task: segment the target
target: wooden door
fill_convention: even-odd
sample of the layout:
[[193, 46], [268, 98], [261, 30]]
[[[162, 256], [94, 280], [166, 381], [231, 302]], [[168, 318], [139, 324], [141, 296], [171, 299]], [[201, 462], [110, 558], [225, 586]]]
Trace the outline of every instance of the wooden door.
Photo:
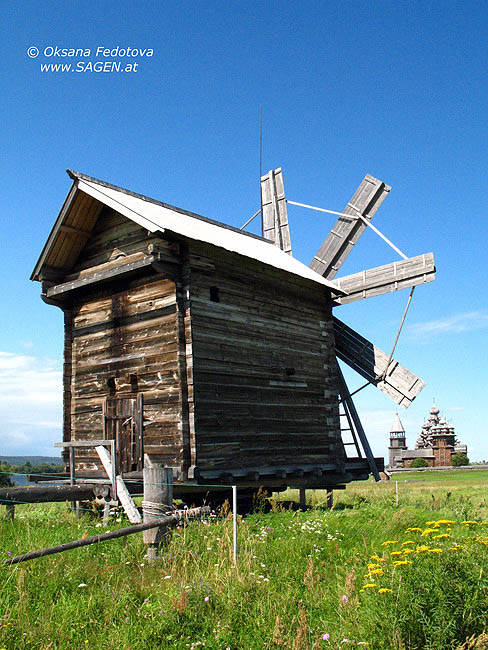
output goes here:
[[104, 439], [114, 439], [116, 451], [116, 473], [121, 473], [142, 470], [143, 464], [143, 442], [142, 438], [143, 420], [143, 396], [140, 394], [133, 397], [107, 397], [104, 402]]

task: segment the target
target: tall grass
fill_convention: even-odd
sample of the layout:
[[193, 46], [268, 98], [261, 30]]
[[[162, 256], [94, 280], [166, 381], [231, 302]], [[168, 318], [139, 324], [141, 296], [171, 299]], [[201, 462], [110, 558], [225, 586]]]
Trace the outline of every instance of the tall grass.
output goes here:
[[[228, 518], [209, 519], [174, 530], [158, 564], [150, 566], [145, 562], [142, 538], [136, 535], [0, 569], [0, 649], [106, 649], [201, 648], [223, 650], [282, 648], [292, 650], [310, 650], [319, 648], [456, 649], [469, 637], [479, 637], [488, 626], [488, 524], [481, 524], [488, 512], [474, 487], [440, 495], [426, 483], [420, 492], [400, 492], [400, 505], [396, 507], [393, 486], [365, 483], [339, 494], [332, 512], [316, 506], [304, 512], [290, 510], [274, 501], [272, 512], [253, 514], [239, 522], [239, 556], [236, 568], [232, 562], [232, 523]], [[0, 556], [4, 557], [100, 532], [95, 519], [88, 515], [78, 521], [63, 504], [18, 507], [14, 523], [1, 519]], [[312, 501], [319, 503], [326, 495], [311, 492]], [[416, 550], [425, 546], [443, 551]], [[454, 524], [432, 523], [450, 519]], [[469, 518], [478, 524], [461, 524]], [[127, 524], [112, 522], [110, 528]]]

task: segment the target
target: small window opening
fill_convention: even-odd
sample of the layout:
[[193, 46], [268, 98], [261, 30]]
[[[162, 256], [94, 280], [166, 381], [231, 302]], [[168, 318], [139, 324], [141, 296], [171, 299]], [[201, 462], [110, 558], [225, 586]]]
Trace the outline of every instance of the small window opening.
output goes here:
[[295, 368], [288, 367], [284, 369], [287, 376], [292, 376], [296, 374], [296, 372]]
[[210, 287], [210, 300], [214, 302], [219, 303], [220, 301], [219, 288], [215, 286], [211, 286], [213, 287]]
[[107, 387], [108, 385], [110, 395], [115, 395], [116, 391], [115, 377], [109, 377], [107, 380]]
[[130, 374], [129, 377], [131, 389], [131, 393], [132, 392], [138, 393], [138, 379], [137, 374]]

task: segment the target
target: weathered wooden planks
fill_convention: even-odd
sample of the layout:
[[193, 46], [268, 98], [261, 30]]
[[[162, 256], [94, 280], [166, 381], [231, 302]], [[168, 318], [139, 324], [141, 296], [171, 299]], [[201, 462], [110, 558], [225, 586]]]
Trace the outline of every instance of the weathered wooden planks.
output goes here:
[[272, 242], [283, 251], [290, 255], [292, 254], [292, 250], [284, 187], [281, 167], [277, 169], [269, 171], [265, 176], [261, 177], [261, 194], [263, 218], [264, 237]]
[[391, 188], [381, 181], [367, 174], [343, 212], [351, 218], [341, 216], [332, 229], [310, 264], [311, 268], [327, 279], [333, 279], [339, 269], [367, 226], [357, 215], [361, 214], [366, 220], [371, 220], [378, 209], [388, 194]]
[[[230, 257], [221, 254], [220, 259], [214, 259], [215, 271], [211, 274], [192, 274], [191, 295], [194, 411], [196, 438], [196, 463], [201, 474], [216, 469], [269, 466], [281, 463], [289, 465], [291, 460], [304, 464], [336, 462], [339, 432], [337, 394], [329, 391], [329, 380], [336, 375], [330, 310], [331, 306], [321, 291], [301, 290], [293, 285], [275, 284], [266, 277], [252, 283], [248, 279], [255, 271], [251, 268], [236, 270]], [[219, 303], [211, 300], [211, 287], [218, 287]], [[330, 346], [324, 346], [324, 331], [329, 328]]]
[[[425, 385], [423, 381], [393, 359], [392, 359], [387, 369], [388, 355], [375, 346], [370, 342], [338, 319], [334, 317], [334, 327], [337, 356], [392, 399], [406, 409], [419, 393]], [[386, 369], [386, 376], [383, 378]]]
[[435, 268], [433, 252], [378, 267], [340, 278], [335, 278], [335, 282], [347, 295], [334, 298], [340, 304], [345, 304], [366, 298], [391, 292], [433, 281], [435, 277]]

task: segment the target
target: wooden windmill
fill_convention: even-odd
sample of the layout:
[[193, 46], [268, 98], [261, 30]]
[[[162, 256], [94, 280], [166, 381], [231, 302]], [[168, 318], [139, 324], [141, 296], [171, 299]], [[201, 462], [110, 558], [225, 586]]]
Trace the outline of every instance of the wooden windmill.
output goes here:
[[[367, 174], [310, 263], [310, 268], [328, 280], [334, 280], [337, 287], [345, 291], [346, 295], [331, 295], [336, 304], [341, 305], [430, 282], [436, 278], [433, 252], [407, 259], [399, 250], [404, 260], [337, 278], [336, 275], [392, 188], [383, 182]], [[334, 317], [335, 355], [398, 404], [406, 409], [426, 384], [394, 359], [336, 317]], [[279, 167], [261, 178], [262, 213], [264, 236], [289, 255], [293, 255], [292, 250], [282, 171]], [[340, 401], [344, 404], [345, 415], [353, 435], [353, 441], [358, 451], [356, 434], [360, 439], [374, 475], [378, 473], [373, 460], [370, 448], [341, 371], [338, 365]]]
[[[77, 446], [71, 461], [79, 476], [106, 477], [92, 442], [101, 439], [113, 441], [116, 468], [125, 478], [141, 478], [146, 456], [172, 470], [179, 490], [193, 492], [217, 485], [240, 484], [245, 490], [264, 486], [277, 491], [287, 486], [333, 488], [378, 473], [383, 459], [374, 459], [336, 359], [340, 358], [400, 405], [407, 407], [424, 385], [421, 380], [331, 314], [333, 307], [433, 280], [435, 271], [432, 253], [340, 278], [335, 275], [390, 190], [384, 183], [367, 175], [308, 268], [293, 257], [281, 169], [273, 170], [261, 179], [264, 238], [77, 172], [68, 171], [73, 183], [31, 277], [42, 284], [42, 299], [62, 309], [65, 321], [63, 446]], [[343, 429], [351, 430], [356, 457], [346, 454]], [[346, 422], [341, 424], [340, 400]]]

